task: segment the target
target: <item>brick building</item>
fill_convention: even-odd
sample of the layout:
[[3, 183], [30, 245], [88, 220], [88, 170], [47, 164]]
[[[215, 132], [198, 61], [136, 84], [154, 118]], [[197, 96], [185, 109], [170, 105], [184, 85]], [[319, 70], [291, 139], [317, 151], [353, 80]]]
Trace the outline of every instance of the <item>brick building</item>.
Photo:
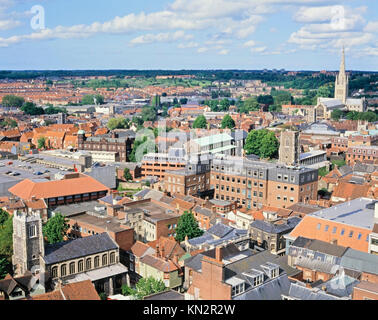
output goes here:
[[378, 164], [378, 146], [367, 146], [361, 145], [363, 146], [357, 146], [349, 147], [346, 152], [346, 161], [349, 166], [353, 165], [357, 162], [360, 162], [364, 164]]
[[83, 202], [85, 201], [96, 200], [105, 196], [108, 192], [109, 188], [102, 184], [92, 177], [79, 173], [74, 173], [70, 174], [66, 174], [63, 179], [50, 181], [43, 179], [35, 180], [25, 179], [8, 190], [9, 192], [23, 200], [43, 199], [48, 207], [65, 204]]
[[230, 201], [237, 201], [239, 205], [242, 205], [248, 208], [260, 208], [265, 205], [284, 208], [298, 202], [306, 202], [317, 199], [318, 181], [318, 170], [300, 167], [289, 167], [282, 165], [266, 162], [248, 160], [244, 158], [228, 157], [216, 157], [211, 165], [210, 183], [211, 187], [215, 192], [215, 199]]
[[163, 180], [166, 175], [166, 171], [172, 170], [176, 170], [185, 168], [187, 161], [185, 157], [172, 155], [168, 153], [167, 154], [163, 153], [150, 153], [143, 156], [142, 163], [142, 169], [141, 173], [143, 177], [151, 176], [155, 176]]
[[303, 237], [311, 239], [315, 239], [341, 246], [348, 247], [364, 252], [369, 252], [369, 239], [374, 226], [374, 221], [378, 216], [378, 204], [373, 199], [363, 198], [358, 198], [332, 207], [323, 209], [306, 215], [297, 226], [293, 229], [291, 233], [285, 236], [287, 243], [287, 247], [293, 243], [297, 237]]
[[119, 137], [119, 133], [114, 132], [110, 135], [106, 135], [90, 137], [86, 137], [85, 132], [86, 131], [80, 130], [77, 135], [78, 135], [78, 149], [88, 151], [116, 152], [119, 156], [119, 161], [124, 162], [128, 162], [130, 161], [129, 157], [132, 151], [133, 144], [135, 140], [134, 136]]

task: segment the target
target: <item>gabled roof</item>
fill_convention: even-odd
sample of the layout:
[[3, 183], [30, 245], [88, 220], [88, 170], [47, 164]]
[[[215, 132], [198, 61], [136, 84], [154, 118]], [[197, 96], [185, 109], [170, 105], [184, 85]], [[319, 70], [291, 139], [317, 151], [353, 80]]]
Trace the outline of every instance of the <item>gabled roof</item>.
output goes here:
[[94, 286], [90, 280], [83, 281], [72, 283], [67, 284], [60, 289], [54, 291], [39, 295], [33, 296], [31, 300], [101, 300]]
[[33, 196], [37, 199], [44, 199], [60, 197], [72, 195], [89, 193], [103, 191], [110, 189], [90, 176], [82, 175], [80, 177], [74, 178], [51, 181], [39, 182], [33, 181], [29, 179], [25, 179], [9, 189], [9, 192], [24, 200], [31, 200]]
[[284, 223], [280, 224], [279, 224], [266, 221], [257, 220], [251, 223], [251, 227], [270, 233], [275, 234], [286, 232], [288, 232], [294, 228], [301, 220], [299, 217], [294, 217], [287, 219]]
[[342, 257], [341, 260], [340, 265], [345, 268], [356, 271], [370, 273], [378, 275], [378, 256], [364, 252], [356, 250], [349, 248]]
[[60, 243], [47, 245], [45, 249], [45, 255], [43, 258], [46, 264], [52, 264], [61, 262], [86, 256], [111, 250], [115, 250], [118, 249], [118, 245], [114, 241], [107, 233], [102, 233], [82, 238], [61, 242]]

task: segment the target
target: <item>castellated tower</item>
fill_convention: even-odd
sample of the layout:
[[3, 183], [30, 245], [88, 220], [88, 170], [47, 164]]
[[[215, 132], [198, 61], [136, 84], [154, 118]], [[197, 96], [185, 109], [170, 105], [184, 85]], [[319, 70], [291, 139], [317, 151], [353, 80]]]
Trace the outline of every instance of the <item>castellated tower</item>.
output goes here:
[[279, 158], [279, 162], [286, 165], [290, 166], [295, 165], [299, 165], [300, 155], [300, 149], [301, 151], [299, 140], [299, 131], [282, 131], [281, 134], [280, 141]]
[[27, 270], [32, 271], [33, 267], [40, 266], [40, 256], [44, 256], [44, 242], [42, 230], [42, 221], [39, 213], [23, 213], [19, 212], [13, 215], [13, 253], [12, 260], [14, 271], [17, 276], [23, 275]]
[[345, 71], [345, 52], [343, 47], [342, 53], [342, 57], [339, 74], [336, 76], [335, 87], [335, 99], [337, 99], [341, 100], [344, 105], [348, 96], [348, 92], [349, 80], [348, 76]]

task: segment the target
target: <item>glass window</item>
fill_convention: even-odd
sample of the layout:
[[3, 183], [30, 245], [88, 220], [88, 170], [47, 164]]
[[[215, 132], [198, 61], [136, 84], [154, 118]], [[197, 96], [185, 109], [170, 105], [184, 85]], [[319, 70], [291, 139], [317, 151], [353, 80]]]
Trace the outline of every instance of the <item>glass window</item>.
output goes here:
[[320, 230], [321, 226], [320, 222], [319, 224], [318, 222], [317, 229]]
[[337, 230], [337, 227], [333, 227], [332, 233], [335, 234]]
[[349, 236], [350, 238], [353, 237], [353, 233], [355, 232], [351, 231], [350, 230]]
[[327, 224], [325, 227], [325, 232], [327, 232], [329, 228], [329, 226]]
[[345, 229], [342, 229], [341, 231], [341, 235], [344, 235], [345, 233]]

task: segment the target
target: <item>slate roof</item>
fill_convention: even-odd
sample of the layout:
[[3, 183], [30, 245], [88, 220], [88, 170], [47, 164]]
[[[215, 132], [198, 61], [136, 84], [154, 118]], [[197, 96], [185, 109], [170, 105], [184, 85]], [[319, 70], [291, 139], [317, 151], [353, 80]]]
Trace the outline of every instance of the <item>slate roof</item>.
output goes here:
[[170, 291], [167, 291], [151, 295], [143, 298], [143, 300], [159, 300], [163, 301], [180, 300], [185, 300], [185, 296], [182, 294], [173, 290], [168, 290]]
[[299, 236], [292, 244], [292, 246], [296, 247], [307, 248], [314, 251], [319, 252], [338, 257], [342, 257], [348, 248], [342, 246], [336, 245], [330, 243], [315, 239], [310, 239], [303, 237]]
[[273, 234], [277, 234], [287, 232], [288, 232], [296, 227], [295, 226], [302, 220], [298, 217], [293, 217], [286, 220], [286, 223], [280, 224], [272, 223], [267, 221], [257, 220], [251, 223], [251, 227], [261, 230], [265, 232]]
[[214, 246], [220, 245], [230, 240], [235, 240], [248, 234], [248, 230], [238, 229], [228, 226], [222, 223], [217, 223], [205, 232], [202, 236], [188, 240], [189, 244], [193, 246], [205, 245]]
[[318, 288], [308, 288], [304, 285], [303, 285], [296, 283], [291, 283], [288, 295], [292, 298], [294, 298], [300, 300], [345, 300], [329, 294]]
[[47, 264], [52, 264], [61, 262], [86, 256], [107, 251], [112, 250], [118, 249], [118, 246], [111, 238], [107, 233], [100, 234], [58, 243], [47, 245], [45, 249], [45, 255], [43, 258]]
[[[281, 300], [281, 295], [289, 293], [290, 282], [288, 277], [300, 273], [300, 271], [288, 266], [286, 257], [281, 257], [274, 255], [267, 251], [263, 251], [225, 266], [225, 282], [232, 279], [239, 279], [245, 281], [245, 292], [232, 298], [235, 300]], [[250, 272], [252, 269], [263, 272], [264, 274], [264, 283], [256, 288], [252, 288], [249, 278], [245, 274], [246, 272]], [[274, 264], [279, 266], [279, 277], [272, 279], [268, 278], [268, 277], [261, 266], [268, 263]]]
[[356, 271], [364, 272], [378, 275], [378, 256], [349, 248], [342, 257], [341, 260], [340, 265], [345, 268]]

